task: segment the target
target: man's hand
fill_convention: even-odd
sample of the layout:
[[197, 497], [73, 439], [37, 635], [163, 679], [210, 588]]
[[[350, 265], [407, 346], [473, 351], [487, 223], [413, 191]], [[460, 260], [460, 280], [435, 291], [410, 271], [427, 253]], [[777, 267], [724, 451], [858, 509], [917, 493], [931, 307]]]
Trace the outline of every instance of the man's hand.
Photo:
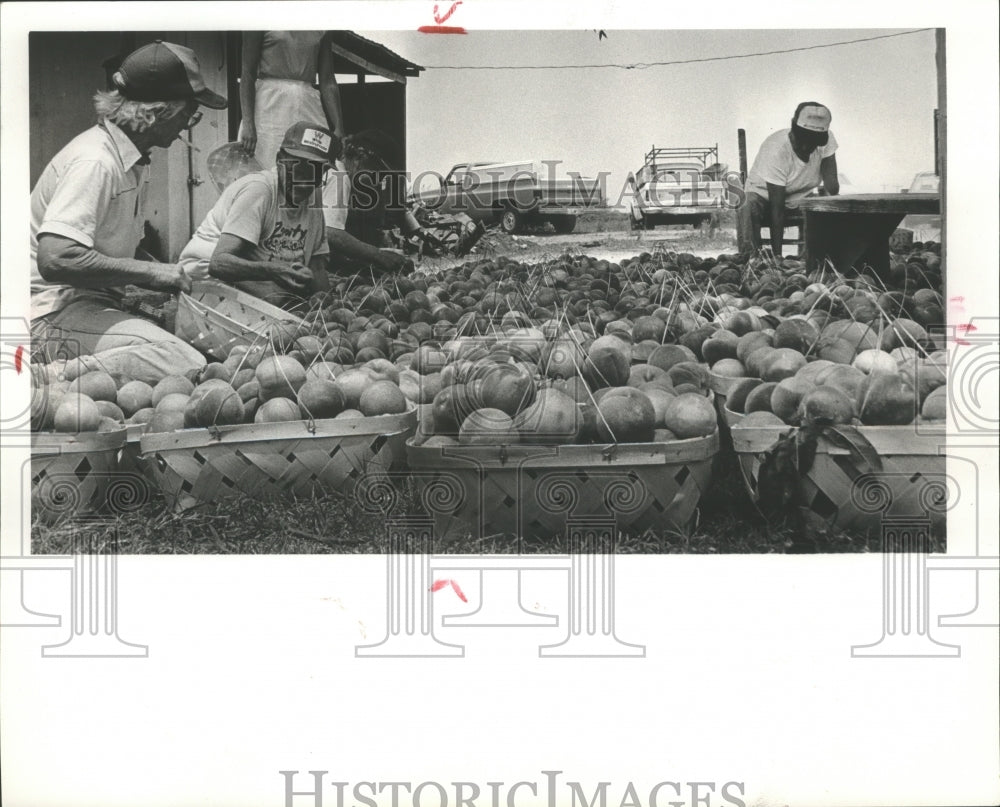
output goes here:
[[312, 271], [301, 263], [296, 262], [289, 264], [275, 264], [272, 270], [270, 279], [289, 291], [300, 294], [312, 285], [313, 277]]
[[144, 284], [148, 289], [173, 293], [180, 292], [191, 293], [192, 281], [181, 266], [177, 264], [153, 263], [149, 284]]
[[404, 255], [388, 250], [380, 250], [376, 262], [377, 268], [386, 273], [393, 273], [397, 272], [407, 274], [413, 271], [413, 262]]
[[257, 143], [257, 135], [255, 127], [255, 123], [251, 120], [244, 119], [242, 122], [239, 141], [245, 150], [250, 155], [254, 155]]

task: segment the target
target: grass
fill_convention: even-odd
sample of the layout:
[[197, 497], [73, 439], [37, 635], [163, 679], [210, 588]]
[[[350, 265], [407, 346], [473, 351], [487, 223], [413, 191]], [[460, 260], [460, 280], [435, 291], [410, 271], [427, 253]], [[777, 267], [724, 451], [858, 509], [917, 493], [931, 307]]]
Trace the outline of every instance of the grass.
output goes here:
[[[331, 493], [313, 498], [264, 501], [245, 497], [218, 501], [181, 513], [172, 512], [159, 494], [154, 494], [139, 509], [97, 522], [80, 520], [45, 526], [37, 517], [32, 526], [32, 554], [72, 554], [75, 541], [82, 536], [106, 548], [116, 540], [118, 554], [359, 554], [389, 552], [385, 517], [365, 511], [357, 502]], [[879, 539], [827, 530], [805, 529], [791, 517], [779, 522], [766, 523], [745, 495], [734, 454], [722, 450], [716, 458], [712, 482], [702, 498], [695, 522], [687, 529], [658, 534], [623, 534], [616, 550], [622, 554], [757, 554], [831, 552], [842, 553], [880, 551]], [[460, 554], [567, 553], [567, 539], [562, 535], [520, 543], [512, 534], [481, 538], [450, 533], [435, 542], [435, 551]], [[402, 490], [403, 511], [416, 512], [414, 489]]]

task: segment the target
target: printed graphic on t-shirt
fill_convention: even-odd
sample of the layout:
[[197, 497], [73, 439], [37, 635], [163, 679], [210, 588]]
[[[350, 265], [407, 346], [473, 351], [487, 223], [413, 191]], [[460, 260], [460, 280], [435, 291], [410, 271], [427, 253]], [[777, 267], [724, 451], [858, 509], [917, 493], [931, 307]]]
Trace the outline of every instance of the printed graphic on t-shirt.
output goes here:
[[271, 255], [273, 260], [290, 263], [295, 262], [304, 263], [304, 247], [306, 231], [300, 224], [288, 229], [281, 220], [276, 222], [271, 234], [262, 240], [261, 247]]

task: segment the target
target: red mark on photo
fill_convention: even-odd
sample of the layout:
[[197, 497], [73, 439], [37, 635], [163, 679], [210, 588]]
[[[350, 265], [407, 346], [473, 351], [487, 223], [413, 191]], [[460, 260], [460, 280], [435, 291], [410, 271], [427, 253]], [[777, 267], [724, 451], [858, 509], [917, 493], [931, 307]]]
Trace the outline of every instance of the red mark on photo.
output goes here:
[[442, 24], [447, 21], [461, 4], [463, 0], [456, 0], [443, 15], [439, 14], [439, 8], [437, 4], [434, 5], [433, 16], [436, 24], [432, 25], [420, 26], [417, 30], [422, 33], [447, 34], [465, 34], [466, 30], [462, 27], [458, 26], [446, 26]]
[[973, 332], [979, 330], [971, 323], [957, 325], [955, 329], [962, 331], [966, 333]]
[[439, 34], [465, 34], [467, 33], [465, 29], [461, 27], [447, 26], [422, 26], [417, 29], [420, 33]]
[[431, 587], [431, 592], [436, 592], [449, 585], [458, 597], [464, 602], [469, 602], [456, 581], [449, 579], [442, 579], [440, 580], [435, 580]]
[[441, 25], [449, 19], [456, 10], [458, 6], [462, 4], [462, 0], [458, 0], [453, 3], [445, 14], [440, 17], [438, 13], [438, 5], [435, 3], [433, 14], [435, 21], [438, 25]]
[[24, 345], [19, 345], [16, 350], [14, 356], [14, 366], [17, 373], [20, 374], [22, 371], [22, 365], [24, 349]]

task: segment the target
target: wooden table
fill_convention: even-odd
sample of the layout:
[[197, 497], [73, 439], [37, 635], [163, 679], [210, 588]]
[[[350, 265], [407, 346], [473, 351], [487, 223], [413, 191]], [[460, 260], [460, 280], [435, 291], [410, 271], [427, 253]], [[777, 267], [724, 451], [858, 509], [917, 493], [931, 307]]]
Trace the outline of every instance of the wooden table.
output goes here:
[[899, 193], [895, 194], [862, 194], [805, 198], [797, 205], [803, 214], [805, 249], [809, 267], [815, 268], [828, 258], [840, 273], [849, 273], [869, 265], [879, 276], [884, 276], [889, 270], [889, 238], [907, 214], [940, 214], [940, 197], [934, 193]]

